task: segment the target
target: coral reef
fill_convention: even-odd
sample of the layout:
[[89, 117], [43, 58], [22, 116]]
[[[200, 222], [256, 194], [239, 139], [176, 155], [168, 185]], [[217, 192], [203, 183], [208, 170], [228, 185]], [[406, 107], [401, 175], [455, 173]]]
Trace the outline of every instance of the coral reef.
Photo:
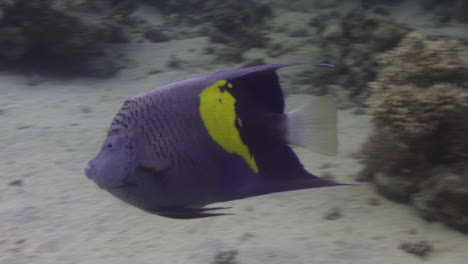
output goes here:
[[427, 11], [433, 11], [435, 14], [439, 22], [444, 23], [454, 20], [461, 22], [468, 22], [468, 0], [448, 0], [444, 1], [430, 0], [420, 0], [421, 6]]
[[412, 33], [402, 40], [398, 48], [380, 56], [379, 61], [384, 67], [379, 73], [377, 81], [371, 83], [372, 89], [372, 95], [369, 99], [369, 111], [376, 125], [387, 130], [396, 140], [409, 144], [416, 141], [431, 139], [436, 135], [440, 140], [439, 132], [441, 128], [451, 127], [451, 123], [457, 123], [468, 106], [468, 94], [463, 90], [463, 86], [467, 85], [468, 77], [468, 61], [463, 57], [456, 41], [425, 41], [423, 37], [416, 33]]
[[[85, 0], [46, 0], [40, 1], [18, 0], [0, 1], [0, 33], [0, 61], [4, 63], [15, 62], [22, 60], [35, 60], [39, 65], [56, 64], [56, 68], [65, 68], [75, 71], [87, 73], [101, 57], [107, 62], [97, 64], [101, 65], [113, 64], [112, 59], [102, 44], [112, 42], [122, 35], [121, 22], [134, 6], [127, 4], [132, 1], [123, 1], [101, 0], [97, 1]], [[106, 76], [112, 74], [117, 67], [115, 65], [111, 65], [104, 71]]]
[[335, 10], [321, 12], [311, 18], [309, 25], [317, 30], [317, 41], [321, 47], [320, 58], [312, 58], [311, 61], [323, 61], [332, 62], [338, 66], [320, 72], [314, 71], [307, 72], [307, 80], [302, 80], [301, 83], [310, 83], [312, 87], [316, 87], [323, 86], [324, 83], [341, 86], [348, 90], [350, 99], [356, 104], [363, 105], [368, 95], [369, 88], [368, 83], [374, 80], [376, 75], [376, 55], [392, 48], [399, 42], [402, 37], [410, 31], [409, 27], [403, 24], [397, 22], [389, 16], [367, 12], [365, 9], [355, 9], [345, 13], [341, 13]]
[[455, 173], [445, 168], [440, 169], [436, 168], [429, 174], [430, 176], [423, 184], [421, 191], [413, 196], [412, 202], [424, 218], [431, 221], [440, 221], [468, 233], [468, 167], [463, 170]]
[[[433, 218], [463, 229], [468, 229], [466, 202], [468, 198], [468, 154], [468, 121], [466, 117], [468, 113], [468, 59], [463, 56], [458, 42], [451, 40], [439, 40], [429, 41], [416, 32], [409, 34], [399, 43], [398, 47], [379, 56], [378, 60], [382, 67], [375, 82], [370, 83], [372, 90], [368, 101], [369, 111], [376, 128], [359, 153], [359, 157], [365, 166], [363, 173], [370, 174], [380, 193], [395, 200], [414, 203], [425, 215], [432, 214]], [[457, 188], [453, 188], [453, 182], [457, 182]]]
[[398, 4], [402, 2], [404, 0], [360, 0], [360, 3], [363, 8], [370, 8], [376, 5], [385, 5]]
[[265, 36], [264, 31], [263, 24], [266, 19], [272, 15], [272, 11], [270, 5], [251, 0], [238, 1], [232, 0], [193, 0], [171, 1], [154, 1], [148, 0], [146, 2], [155, 6], [168, 16], [174, 23], [192, 25], [196, 25], [207, 24], [208, 29], [204, 31], [209, 36], [211, 41], [215, 43], [223, 43], [235, 47], [244, 49], [264, 47], [268, 40]]

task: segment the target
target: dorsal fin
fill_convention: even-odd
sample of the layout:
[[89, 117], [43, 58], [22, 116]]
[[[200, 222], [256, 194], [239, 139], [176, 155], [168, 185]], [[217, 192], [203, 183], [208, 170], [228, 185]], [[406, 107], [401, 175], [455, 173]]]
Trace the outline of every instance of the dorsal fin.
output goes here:
[[231, 83], [232, 83], [233, 88], [231, 92], [238, 102], [244, 105], [246, 104], [257, 109], [261, 109], [264, 111], [276, 113], [284, 113], [284, 96], [279, 82], [279, 78], [276, 72], [279, 69], [290, 66], [301, 65], [309, 65], [332, 66], [331, 64], [317, 63], [291, 62], [293, 63], [286, 63], [263, 65], [253, 66], [224, 72], [220, 72], [215, 74], [219, 79], [224, 79]]

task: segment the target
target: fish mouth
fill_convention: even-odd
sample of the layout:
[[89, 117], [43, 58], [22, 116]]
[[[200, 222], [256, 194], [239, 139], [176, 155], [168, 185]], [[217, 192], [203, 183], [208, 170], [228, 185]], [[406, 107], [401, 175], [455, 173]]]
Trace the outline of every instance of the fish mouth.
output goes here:
[[136, 183], [128, 181], [129, 180], [123, 180], [121, 184], [114, 186], [106, 188], [104, 189], [109, 190], [115, 190], [124, 189], [135, 188], [139, 186]]
[[88, 163], [88, 165], [84, 170], [85, 175], [90, 179], [95, 182], [98, 186], [100, 188], [104, 190], [112, 190], [130, 188], [134, 188], [138, 186], [137, 184], [129, 179], [130, 175], [126, 175], [125, 179], [113, 181], [106, 181], [99, 178], [99, 176], [96, 171], [95, 167]]
[[84, 172], [87, 177], [91, 179], [93, 178], [94, 173], [94, 169], [90, 166], [89, 166], [85, 168]]

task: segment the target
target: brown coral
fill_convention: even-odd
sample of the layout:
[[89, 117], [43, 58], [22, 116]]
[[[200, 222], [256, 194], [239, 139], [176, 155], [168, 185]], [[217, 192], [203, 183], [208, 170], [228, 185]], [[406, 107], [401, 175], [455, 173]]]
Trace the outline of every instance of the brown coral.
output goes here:
[[414, 146], [436, 140], [435, 136], [439, 137], [442, 130], [456, 126], [465, 119], [460, 116], [468, 107], [468, 93], [462, 87], [468, 83], [468, 60], [462, 56], [459, 45], [456, 41], [427, 41], [417, 33], [412, 33], [403, 39], [397, 48], [382, 55], [379, 60], [383, 67], [379, 73], [376, 82], [371, 83], [372, 89], [372, 94], [368, 101], [369, 111], [376, 125], [387, 130], [400, 142]]
[[[401, 41], [397, 48], [382, 55], [379, 60], [382, 66], [376, 81], [371, 83], [372, 93], [368, 101], [369, 112], [377, 128], [364, 145], [358, 156], [365, 167], [364, 173], [374, 175], [373, 180], [380, 193], [390, 198], [415, 204], [424, 214], [426, 218], [435, 219], [464, 230], [468, 230], [466, 203], [468, 186], [466, 179], [468, 163], [468, 92], [466, 88], [468, 81], [468, 60], [464, 58], [456, 41], [428, 41], [416, 33], [411, 33]], [[453, 178], [457, 179], [458, 188], [454, 189]]]
[[[127, 14], [121, 10], [121, 4], [108, 0], [46, 0], [40, 1], [16, 0], [14, 1], [0, 1], [0, 7], [1, 19], [0, 32], [4, 33], [0, 39], [0, 63], [7, 62], [25, 62], [30, 65], [38, 63], [41, 70], [46, 66], [59, 70], [67, 69], [73, 72], [86, 72], [92, 70], [94, 62], [104, 57], [107, 63], [114, 60], [113, 53], [104, 48], [105, 43], [115, 42], [116, 37], [122, 32], [123, 21]], [[114, 65], [106, 70], [111, 73], [118, 68]], [[131, 11], [131, 6], [126, 9]], [[94, 71], [89, 73], [95, 75]]]
[[397, 48], [381, 55], [378, 62], [385, 67], [379, 73], [378, 80], [373, 86], [378, 88], [385, 88], [385, 85], [397, 85], [412, 84], [421, 87], [426, 87], [435, 83], [442, 82], [450, 83], [461, 86], [466, 86], [468, 78], [468, 60], [462, 54], [459, 42], [454, 40], [427, 41], [418, 33], [414, 32], [407, 35], [400, 43]]
[[369, 112], [372, 116], [375, 123], [380, 127], [384, 127], [391, 131], [393, 135], [401, 141], [408, 143], [413, 142], [419, 138], [427, 139], [437, 134], [439, 128], [445, 124], [458, 122], [459, 115], [468, 104], [467, 93], [453, 84], [447, 83], [438, 83], [425, 88], [418, 87], [417, 85], [409, 84], [396, 85], [392, 84], [387, 85], [380, 82], [372, 83], [374, 92], [369, 99]]

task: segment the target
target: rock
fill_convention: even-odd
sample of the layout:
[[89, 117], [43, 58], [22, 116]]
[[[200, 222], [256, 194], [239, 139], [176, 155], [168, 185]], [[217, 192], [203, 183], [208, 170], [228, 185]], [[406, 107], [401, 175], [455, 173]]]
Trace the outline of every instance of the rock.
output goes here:
[[455, 8], [455, 18], [459, 21], [463, 23], [464, 23], [468, 22], [468, 1], [464, 0], [457, 0]]
[[328, 24], [324, 29], [322, 33], [322, 38], [326, 39], [327, 40], [331, 40], [331, 41], [340, 39], [343, 35], [342, 29], [340, 25], [338, 24]]
[[92, 112], [92, 108], [89, 106], [81, 106], [80, 108], [80, 112], [86, 114], [90, 113]]
[[336, 208], [333, 208], [324, 214], [323, 218], [327, 220], [334, 220], [338, 219], [342, 217], [341, 209], [334, 207]]
[[427, 11], [433, 11], [437, 18], [438, 16], [438, 21], [442, 23], [446, 23], [452, 20], [456, 20], [463, 23], [468, 21], [468, 1], [464, 0], [449, 0], [445, 1], [429, 0], [420, 0], [421, 6]]
[[[120, 5], [126, 2], [130, 2], [134, 0], [119, 1], [107, 0], [84, 0], [80, 1], [70, 0], [45, 0], [39, 1], [18, 0], [14, 1], [0, 1], [0, 9], [3, 13], [2, 26], [0, 30], [0, 56], [7, 59], [27, 63], [28, 67], [43, 71], [70, 72], [84, 74], [93, 74], [97, 72], [84, 70], [89, 62], [91, 69], [95, 63], [91, 58], [101, 56], [106, 50], [105, 43], [122, 43], [128, 41], [123, 24], [124, 18], [133, 10], [130, 5]], [[101, 74], [107, 75], [115, 69], [106, 62], [106, 71], [97, 71]], [[103, 68], [100, 62], [98, 68]], [[122, 8], [128, 11], [123, 13]], [[97, 58], [98, 62], [103, 58]]]
[[373, 39], [373, 43], [375, 50], [380, 51], [388, 50], [396, 46], [401, 39], [410, 31], [409, 27], [405, 27], [398, 23], [394, 20], [388, 17], [384, 17], [376, 19], [377, 24], [375, 29], [372, 33]]
[[382, 6], [377, 6], [372, 9], [372, 11], [373, 13], [386, 16], [390, 15], [391, 11], [389, 9]]
[[376, 206], [382, 205], [381, 204], [381, 203], [379, 199], [377, 198], [369, 198], [367, 201], [369, 205]]
[[402, 176], [391, 175], [386, 173], [379, 172], [374, 175], [373, 182], [376, 186], [377, 192], [386, 197], [395, 201], [402, 202], [409, 202], [412, 196], [417, 190], [417, 184], [415, 180], [410, 180]]
[[115, 44], [122, 43], [129, 43], [131, 39], [131, 38], [130, 34], [123, 29], [123, 27], [119, 26], [117, 27], [113, 27], [109, 29], [109, 33], [108, 39], [109, 43], [117, 43]]
[[240, 242], [245, 242], [253, 239], [257, 237], [257, 235], [253, 233], [248, 232], [246, 233], [245, 233], [239, 238]]
[[393, 5], [401, 3], [404, 0], [361, 0], [361, 6], [366, 9], [368, 9], [376, 5]]
[[165, 14], [172, 24], [181, 24], [190, 26], [204, 24], [209, 24], [211, 29], [205, 32], [213, 43], [223, 43], [230, 46], [240, 48], [258, 48], [266, 46], [268, 39], [263, 31], [265, 20], [272, 16], [271, 6], [266, 3], [262, 3], [252, 0], [246, 0], [242, 1], [230, 0], [195, 1], [189, 0], [182, 0], [178, 1], [152, 1], [151, 3], [161, 10]]
[[180, 68], [181, 66], [182, 61], [176, 56], [175, 55], [171, 55], [169, 59], [169, 60], [166, 65], [170, 68]]
[[355, 108], [352, 112], [353, 114], [358, 115], [365, 115], [367, 112], [365, 108], [361, 107], [359, 107]]
[[336, 177], [333, 173], [327, 171], [325, 172], [324, 172], [320, 174], [320, 178], [327, 180], [334, 181]]
[[308, 35], [306, 30], [302, 28], [298, 29], [297, 29], [289, 33], [289, 36], [292, 37], [304, 37]]
[[9, 182], [8, 185], [13, 186], [23, 186], [23, 180], [16, 180]]
[[[322, 58], [318, 60], [332, 63], [337, 66], [322, 72], [315, 71], [308, 75], [306, 83], [308, 83], [313, 87], [322, 87], [325, 85], [337, 85], [345, 88], [348, 92], [346, 99], [342, 102], [350, 101], [355, 105], [359, 105], [364, 106], [370, 90], [369, 82], [375, 80], [377, 72], [377, 57], [378, 53], [385, 51], [394, 47], [403, 36], [410, 29], [406, 25], [398, 23], [388, 16], [384, 16], [367, 11], [363, 9], [356, 8], [346, 12], [340, 12], [336, 10], [326, 11], [322, 11], [312, 17], [309, 22], [309, 26], [313, 26], [317, 32], [316, 36]], [[309, 55], [309, 61], [315, 61], [316, 53]], [[316, 94], [312, 89], [309, 93]]]
[[147, 27], [144, 33], [144, 37], [152, 42], [164, 42], [169, 40], [169, 38], [159, 29], [155, 27]]
[[326, 169], [338, 167], [337, 164], [332, 163], [328, 162], [324, 162], [326, 163], [322, 163], [319, 168], [320, 169]]
[[28, 38], [20, 27], [10, 26], [0, 27], [0, 58], [6, 59], [8, 61], [15, 61], [23, 57], [23, 56], [28, 50], [31, 44]]
[[244, 59], [242, 52], [242, 50], [240, 49], [226, 46], [216, 51], [216, 55], [217, 59], [218, 60], [222, 62], [235, 63], [239, 63], [245, 60]]
[[426, 257], [429, 253], [433, 251], [432, 247], [430, 243], [426, 241], [419, 241], [417, 242], [412, 243], [406, 242], [401, 244], [399, 248], [404, 251], [410, 254], [412, 254], [421, 257]]
[[111, 56], [97, 56], [97, 57], [93, 57], [89, 59], [86, 65], [86, 70], [89, 75], [92, 76], [100, 78], [107, 78], [113, 75], [118, 71], [118, 67]]
[[468, 197], [468, 170], [459, 174], [451, 172], [447, 169], [435, 169], [431, 174], [433, 175], [422, 186], [422, 190], [416, 194], [412, 196], [412, 204], [418, 209], [420, 213], [425, 219], [435, 221], [441, 221], [447, 225], [468, 233], [468, 209], [467, 205]]
[[28, 77], [26, 84], [32, 86], [38, 85], [47, 81], [47, 80], [43, 75], [37, 74], [33, 74], [29, 76]]
[[230, 250], [228, 251], [221, 251], [217, 253], [214, 257], [212, 264], [239, 264], [239, 263], [236, 259], [237, 256], [239, 252], [236, 250]]
[[261, 58], [256, 58], [254, 59], [249, 60], [241, 67], [248, 67], [253, 66], [262, 65], [266, 64], [264, 60]]
[[312, 3], [312, 5], [314, 8], [321, 9], [336, 8], [338, 5], [338, 1], [336, 0], [314, 0]]
[[363, 170], [357, 173], [352, 175], [352, 178], [358, 182], [371, 182], [374, 176], [374, 173], [368, 170]]

